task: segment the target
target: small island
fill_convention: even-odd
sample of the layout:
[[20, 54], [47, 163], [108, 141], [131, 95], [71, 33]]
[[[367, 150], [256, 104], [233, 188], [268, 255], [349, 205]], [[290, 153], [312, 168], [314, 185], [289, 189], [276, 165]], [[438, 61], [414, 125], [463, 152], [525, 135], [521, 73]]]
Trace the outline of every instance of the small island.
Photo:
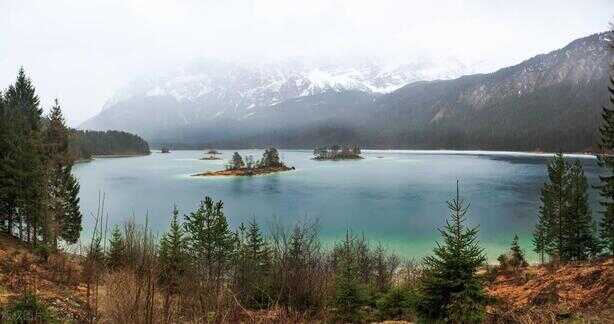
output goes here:
[[261, 160], [256, 162], [251, 155], [246, 156], [244, 161], [242, 156], [237, 152], [233, 154], [232, 158], [226, 166], [225, 170], [213, 171], [209, 171], [193, 175], [194, 176], [250, 176], [267, 174], [293, 170], [296, 168], [292, 167], [288, 167], [280, 160], [278, 151], [274, 148], [266, 148]]
[[212, 149], [205, 153], [209, 155], [201, 158], [199, 159], [202, 160], [221, 160], [221, 157], [216, 156], [223, 154], [214, 149]]
[[361, 148], [357, 145], [332, 145], [327, 147], [316, 147], [313, 152], [314, 156], [313, 160], [331, 160], [335, 161], [340, 160], [351, 160], [362, 159], [361, 155]]

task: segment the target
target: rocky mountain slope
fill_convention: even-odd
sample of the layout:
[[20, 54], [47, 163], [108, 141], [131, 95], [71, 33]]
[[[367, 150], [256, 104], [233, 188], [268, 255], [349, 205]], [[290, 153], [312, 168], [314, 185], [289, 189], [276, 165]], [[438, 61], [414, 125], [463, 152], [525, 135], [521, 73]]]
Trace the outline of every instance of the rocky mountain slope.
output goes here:
[[384, 147], [574, 151], [591, 149], [596, 142], [601, 106], [607, 103], [608, 64], [612, 59], [608, 51], [607, 34], [601, 33], [578, 39], [561, 49], [534, 57], [519, 64], [487, 74], [476, 74], [450, 79], [471, 69], [455, 61], [442, 63], [424, 62], [386, 68], [372, 63], [337, 65], [309, 65], [295, 62], [275, 65], [262, 64], [257, 68], [233, 64], [204, 63], [170, 76], [135, 85], [111, 101], [100, 114], [82, 125], [83, 128], [102, 129], [112, 128], [128, 130], [142, 135], [152, 143], [175, 143], [232, 147], [275, 145], [282, 147], [306, 147], [333, 142], [357, 143], [370, 147]]
[[[288, 129], [281, 125], [276, 129], [266, 131], [248, 138], [242, 138], [241, 142], [256, 145], [272, 144], [291, 147], [307, 147], [324, 141], [354, 143], [369, 147], [398, 148], [494, 149], [499, 150], [545, 151], [581, 151], [594, 149], [598, 141], [601, 107], [608, 103], [607, 91], [609, 64], [613, 60], [608, 48], [608, 38], [604, 32], [577, 40], [561, 49], [529, 59], [517, 65], [488, 74], [470, 75], [451, 80], [422, 81], [409, 84], [391, 93], [374, 98], [371, 103], [358, 103], [349, 115], [338, 114], [324, 122], [295, 129]], [[308, 113], [298, 116], [298, 112], [293, 112], [294, 118], [309, 120]], [[215, 144], [237, 143], [228, 140]]]
[[[450, 58], [408, 60], [398, 64], [386, 64], [373, 60], [360, 60], [356, 62], [326, 61], [312, 61], [295, 59], [272, 62], [248, 62], [232, 63], [213, 60], [198, 60], [172, 71], [142, 79], [136, 80], [113, 96], [105, 105], [100, 114], [82, 124], [80, 128], [97, 130], [116, 129], [134, 132], [154, 142], [164, 140], [176, 142], [200, 142], [211, 137], [211, 133], [222, 135], [213, 137], [227, 138], [227, 132], [218, 131], [225, 126], [231, 128], [234, 124], [238, 128], [250, 127], [250, 117], [277, 106], [286, 104], [293, 106], [297, 99], [318, 96], [328, 93], [336, 93], [343, 97], [345, 91], [358, 92], [373, 97], [388, 93], [414, 81], [450, 78], [473, 72], [474, 68]], [[218, 132], [210, 132], [205, 129], [216, 127]]]

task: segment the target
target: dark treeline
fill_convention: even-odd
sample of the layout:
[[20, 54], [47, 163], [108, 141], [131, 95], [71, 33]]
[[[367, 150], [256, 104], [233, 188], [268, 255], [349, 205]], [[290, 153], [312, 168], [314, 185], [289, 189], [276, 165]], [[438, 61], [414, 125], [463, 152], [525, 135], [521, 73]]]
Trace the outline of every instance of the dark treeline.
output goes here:
[[70, 144], [71, 150], [78, 159], [88, 159], [96, 155], [136, 155], [149, 154], [150, 152], [148, 143], [137, 135], [121, 131], [113, 131], [71, 130]]
[[60, 106], [57, 99], [48, 116], [44, 117], [40, 102], [31, 81], [25, 74], [24, 70], [20, 69], [15, 83], [0, 95], [0, 229], [6, 233], [17, 236], [43, 250], [56, 250], [59, 239], [69, 243], [76, 243], [80, 236], [82, 215], [79, 209], [79, 184], [71, 172], [74, 160], [69, 148], [70, 133], [64, 122]]

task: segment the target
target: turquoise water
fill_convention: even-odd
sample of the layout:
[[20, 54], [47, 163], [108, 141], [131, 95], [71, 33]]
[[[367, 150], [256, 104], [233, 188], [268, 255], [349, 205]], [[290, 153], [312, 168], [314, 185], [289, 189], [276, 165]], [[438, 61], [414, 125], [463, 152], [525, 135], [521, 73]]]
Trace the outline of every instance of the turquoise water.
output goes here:
[[[153, 153], [149, 156], [100, 159], [75, 166], [74, 171], [81, 184], [81, 207], [84, 214], [85, 236], [91, 233], [101, 191], [106, 195], [105, 207], [110, 223], [120, 223], [133, 215], [141, 223], [147, 215], [152, 228], [159, 233], [165, 231], [174, 203], [183, 214], [194, 210], [205, 194], [224, 202], [224, 210], [233, 227], [254, 217], [266, 227], [274, 220], [287, 224], [302, 220], [319, 221], [321, 238], [326, 246], [340, 239], [348, 228], [358, 234], [363, 233], [374, 244], [378, 243], [404, 257], [421, 257], [430, 253], [439, 235], [437, 227], [442, 225], [448, 214], [446, 201], [454, 196], [456, 179], [460, 180], [462, 197], [471, 203], [468, 223], [480, 226], [480, 241], [491, 261], [507, 248], [514, 234], [518, 234], [531, 260], [537, 259], [530, 251], [531, 233], [539, 207], [539, 191], [546, 178], [547, 156], [509, 153], [488, 154], [482, 152], [376, 151], [363, 152], [365, 159], [356, 161], [313, 161], [311, 151], [294, 151], [280, 151], [281, 158], [290, 166], [296, 166], [296, 171], [253, 177], [190, 177], [197, 172], [223, 169], [225, 161], [209, 161], [197, 160], [203, 153], [199, 151], [175, 151], [168, 154]], [[582, 157], [590, 183], [597, 183], [599, 170], [595, 159]], [[261, 157], [262, 150], [244, 150], [239, 153]], [[591, 189], [590, 195], [596, 211], [597, 192]], [[232, 152], [223, 150], [223, 159], [228, 159]]]

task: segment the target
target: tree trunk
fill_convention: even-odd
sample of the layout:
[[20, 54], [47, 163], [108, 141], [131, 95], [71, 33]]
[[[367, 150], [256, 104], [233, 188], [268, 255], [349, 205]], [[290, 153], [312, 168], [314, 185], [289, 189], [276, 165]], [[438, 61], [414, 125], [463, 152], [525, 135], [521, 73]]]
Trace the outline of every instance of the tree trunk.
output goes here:
[[170, 293], [166, 292], [165, 295], [163, 310], [164, 323], [170, 323], [169, 315], [170, 305]]

